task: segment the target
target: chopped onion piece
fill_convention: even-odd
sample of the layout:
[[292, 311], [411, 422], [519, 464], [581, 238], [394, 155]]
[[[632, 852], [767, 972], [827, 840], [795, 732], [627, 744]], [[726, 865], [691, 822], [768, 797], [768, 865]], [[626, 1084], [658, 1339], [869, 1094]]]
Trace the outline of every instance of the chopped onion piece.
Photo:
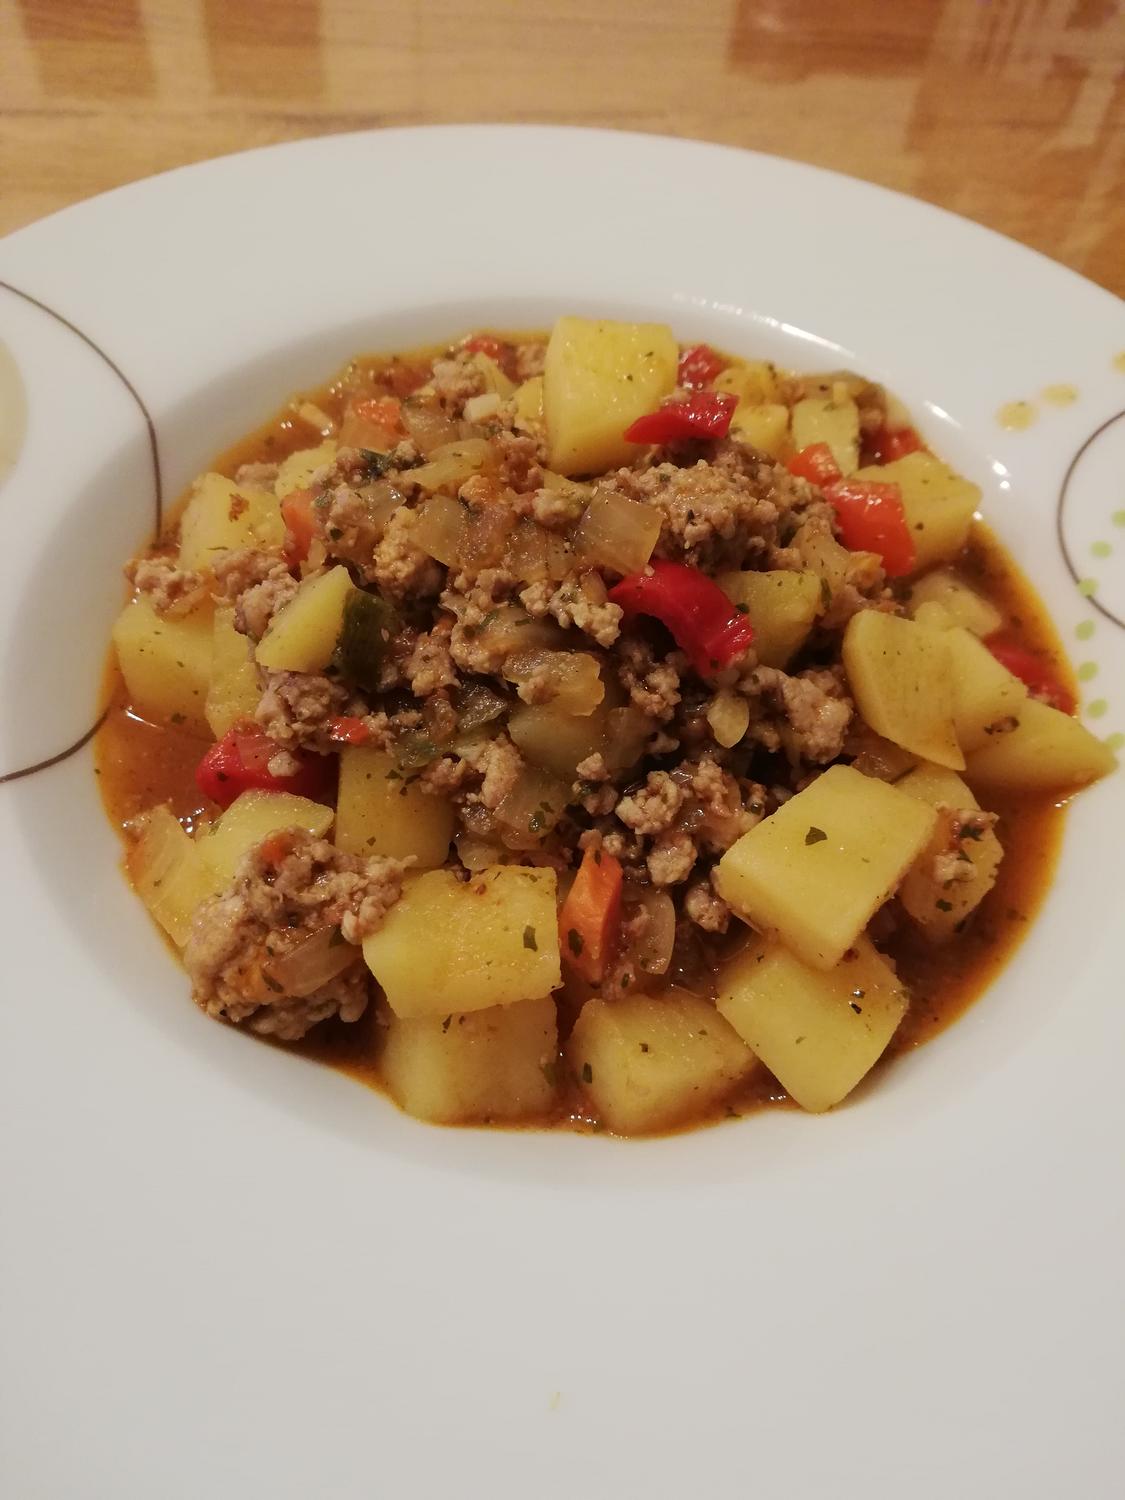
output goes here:
[[496, 808], [494, 815], [506, 846], [513, 849], [534, 848], [546, 838], [565, 811], [569, 793], [565, 783], [537, 768], [525, 767], [512, 789]]
[[465, 829], [455, 836], [454, 842], [459, 860], [464, 867], [474, 873], [497, 864], [506, 863], [509, 852], [501, 845], [479, 837]]
[[432, 495], [417, 512], [417, 519], [410, 539], [425, 552], [442, 564], [451, 567], [458, 562], [467, 532], [469, 517], [466, 507], [448, 495]]
[[642, 892], [637, 903], [648, 915], [648, 922], [632, 946], [632, 954], [641, 970], [654, 975], [666, 973], [671, 961], [676, 937], [676, 918], [674, 902], [666, 891], [647, 890]]
[[580, 559], [625, 575], [641, 572], [648, 563], [661, 531], [661, 514], [656, 509], [600, 487], [594, 493], [579, 522], [575, 537], [575, 547]]
[[494, 416], [499, 412], [502, 404], [502, 398], [498, 393], [491, 391], [469, 398], [464, 404], [464, 416], [468, 422], [475, 423]]
[[263, 966], [263, 974], [285, 994], [298, 999], [310, 995], [350, 967], [360, 955], [360, 950], [343, 939], [338, 926], [333, 925], [317, 929], [286, 954], [271, 960]]
[[507, 708], [506, 700], [483, 683], [473, 683], [462, 690], [457, 703], [458, 732], [465, 735], [502, 716]]
[[634, 705], [609, 710], [607, 717], [606, 747], [604, 758], [608, 769], [612, 772], [631, 769], [642, 756], [646, 742], [657, 726], [655, 721]]
[[408, 400], [402, 404], [402, 421], [409, 435], [421, 453], [428, 455], [441, 446], [456, 442], [459, 436], [457, 426], [440, 408], [418, 400]]
[[590, 715], [604, 699], [605, 693], [598, 660], [589, 653], [530, 649], [516, 652], [505, 661], [503, 672], [507, 680], [519, 685], [521, 698], [528, 703], [554, 702], [561, 711], [581, 717]]
[[723, 689], [713, 698], [706, 711], [706, 716], [715, 739], [720, 746], [729, 748], [740, 742], [749, 727], [750, 712], [747, 698], [743, 695], [728, 689]]
[[462, 440], [435, 448], [431, 453], [427, 463], [417, 468], [404, 471], [404, 477], [428, 492], [433, 492], [439, 489], [455, 489], [473, 474], [489, 466], [494, 458], [493, 450], [485, 438]]

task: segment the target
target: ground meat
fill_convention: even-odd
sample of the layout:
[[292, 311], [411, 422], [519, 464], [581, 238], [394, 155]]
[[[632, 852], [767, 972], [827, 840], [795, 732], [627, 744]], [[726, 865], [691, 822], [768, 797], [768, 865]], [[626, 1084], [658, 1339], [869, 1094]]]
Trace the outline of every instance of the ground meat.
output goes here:
[[976, 870], [965, 849], [965, 841], [978, 839], [982, 833], [991, 829], [997, 821], [997, 814], [976, 809], [955, 809], [942, 807], [948, 819], [949, 835], [947, 846], [933, 857], [932, 872], [934, 880], [943, 886], [967, 881], [974, 878]]
[[235, 607], [234, 622], [235, 628], [255, 641], [262, 639], [273, 617], [295, 597], [299, 586], [298, 581], [292, 577], [284, 563], [278, 562], [263, 581], [253, 585], [238, 597]]
[[386, 519], [374, 520], [371, 507], [365, 496], [343, 483], [335, 486], [330, 492], [327, 505], [317, 525], [324, 534], [327, 556], [355, 564], [365, 579], [374, 577], [373, 561], [376, 548], [386, 529]]
[[579, 779], [590, 782], [601, 783], [609, 780], [610, 774], [601, 752], [595, 752], [579, 762], [575, 769], [576, 775]]
[[370, 572], [371, 578], [388, 597], [400, 601], [414, 601], [436, 595], [441, 590], [443, 575], [441, 567], [412, 541], [411, 534], [417, 519], [416, 513], [401, 507], [393, 512], [375, 549]]
[[843, 751], [853, 707], [844, 687], [842, 669], [813, 669], [791, 676], [775, 668], [757, 667], [747, 678], [748, 689], [781, 710], [783, 718], [752, 721], [748, 735], [769, 749], [784, 748], [793, 763], [803, 761], [824, 765], [837, 758]]
[[617, 656], [618, 673], [622, 686], [628, 691], [632, 704], [661, 723], [671, 719], [680, 700], [680, 666], [686, 667], [686, 659], [674, 652], [659, 661], [648, 644], [639, 638], [626, 638], [621, 641]]
[[700, 844], [713, 852], [723, 852], [760, 820], [760, 814], [753, 813], [744, 806], [742, 792], [737, 780], [730, 772], [724, 769], [709, 755], [692, 764], [678, 767], [673, 774], [684, 781], [686, 795], [692, 803], [691, 829]]
[[466, 760], [458, 756], [444, 756], [424, 767], [418, 778], [420, 788], [430, 794], [450, 798], [460, 791], [468, 777], [472, 777], [473, 769]]
[[281, 563], [277, 553], [253, 548], [240, 548], [220, 551], [211, 565], [218, 596], [232, 602], [250, 587], [267, 579]]
[[770, 547], [778, 541], [778, 516], [798, 498], [781, 469], [726, 450], [709, 463], [702, 460], [685, 469], [668, 462], [641, 472], [625, 468], [610, 477], [607, 486], [662, 512], [662, 529], [655, 554], [712, 571], [722, 567], [737, 567], [755, 555], [764, 560]]
[[673, 825], [685, 799], [685, 790], [666, 771], [649, 772], [645, 785], [633, 793], [622, 797], [616, 807], [616, 816], [636, 833], [643, 836], [659, 834]]
[[721, 934], [727, 930], [731, 914], [731, 908], [714, 890], [710, 877], [694, 881], [684, 893], [683, 908], [686, 915], [706, 932]]
[[453, 621], [442, 617], [432, 630], [419, 635], [405, 664], [405, 670], [413, 694], [418, 698], [428, 698], [440, 689], [454, 686], [458, 680], [449, 646]]
[[646, 863], [651, 880], [655, 885], [664, 886], [681, 883], [689, 877], [697, 857], [696, 845], [690, 834], [682, 830], [670, 830], [659, 835], [647, 856]]
[[179, 568], [171, 558], [157, 556], [133, 560], [126, 566], [125, 573], [136, 592], [150, 604], [157, 614], [166, 617], [175, 617], [190, 614], [208, 598], [208, 583], [203, 573]]
[[458, 415], [462, 413], [465, 401], [472, 397], [483, 393], [486, 387], [485, 378], [481, 369], [475, 362], [471, 351], [459, 350], [450, 357], [434, 360], [430, 383], [445, 409], [452, 414]]
[[543, 481], [542, 464], [545, 458], [545, 452], [539, 439], [530, 435], [501, 430], [492, 438], [492, 445], [500, 463], [496, 477], [500, 484], [519, 494], [539, 491]]
[[279, 464], [270, 462], [250, 462], [240, 466], [235, 473], [235, 481], [237, 485], [269, 490], [274, 486], [279, 470]]
[[505, 733], [466, 750], [464, 757], [482, 778], [482, 784], [473, 798], [490, 810], [495, 809], [515, 786], [523, 767], [523, 760], [518, 750]]
[[533, 618], [543, 618], [550, 613], [565, 629], [573, 626], [591, 637], [603, 648], [611, 647], [618, 638], [622, 613], [621, 607], [607, 601], [605, 587], [598, 575], [592, 573], [572, 574], [559, 585], [544, 581], [532, 584], [520, 592], [520, 602]]
[[369, 734], [365, 742], [373, 748], [388, 748], [392, 742], [390, 721], [384, 712], [368, 713], [364, 701], [355, 697], [344, 685], [323, 676], [289, 672], [266, 672], [264, 689], [254, 716], [267, 735], [284, 749], [305, 748], [327, 754], [340, 748], [331, 737], [332, 721], [338, 717], [359, 718]]
[[295, 829], [268, 839], [244, 857], [230, 890], [200, 907], [183, 956], [197, 1002], [205, 1011], [282, 1040], [297, 1040], [320, 1021], [337, 1014], [346, 1021], [356, 1020], [367, 1006], [368, 980], [358, 950], [348, 966], [305, 996], [283, 992], [270, 974], [270, 964], [284, 958], [311, 935], [325, 928], [338, 928], [342, 944], [357, 944], [377, 929], [400, 894], [405, 863], [380, 857], [364, 859], [338, 851], [332, 844]]
[[515, 371], [517, 380], [521, 382], [543, 374], [547, 343], [539, 341], [530, 341], [517, 345], [515, 356]]

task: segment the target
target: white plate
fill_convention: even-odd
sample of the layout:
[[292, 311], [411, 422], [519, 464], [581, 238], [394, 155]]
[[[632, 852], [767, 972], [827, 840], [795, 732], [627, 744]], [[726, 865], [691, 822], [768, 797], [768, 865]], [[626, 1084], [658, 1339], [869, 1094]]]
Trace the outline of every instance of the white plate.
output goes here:
[[[1110, 1496], [1125, 1462], [1122, 1266], [1125, 1008], [1120, 966], [1125, 778], [1084, 793], [1071, 817], [1060, 874], [1039, 922], [1002, 978], [967, 1017], [835, 1116], [780, 1113], [660, 1142], [432, 1129], [410, 1121], [362, 1087], [206, 1021], [116, 868], [118, 847], [99, 807], [88, 750], [0, 789], [3, 1295], [0, 1489], [13, 1496], [184, 1497], [668, 1497], [782, 1487], [790, 1497]], [[1125, 309], [1111, 296], [1016, 245], [919, 203], [806, 167], [715, 147], [592, 132], [479, 127], [378, 133], [300, 143], [181, 170], [67, 210], [0, 243], [0, 389], [26, 388], [27, 437], [0, 493], [1, 773], [53, 756], [89, 727], [123, 559], [145, 537], [154, 516], [150, 415], [165, 494], [173, 494], [218, 450], [356, 349], [394, 348], [487, 323], [536, 325], [565, 310], [668, 319], [679, 334], [806, 367], [847, 364], [886, 381], [916, 409], [926, 437], [985, 488], [985, 514], [1037, 581], [1077, 659], [1094, 664], [1087, 712], [1105, 734], [1125, 727], [1125, 537]], [[996, 410], [1019, 397], [1036, 405], [1028, 431], [1003, 431]], [[1079, 399], [1055, 408], [1038, 393], [1063, 382]], [[1098, 581], [1090, 600], [1071, 573]]]

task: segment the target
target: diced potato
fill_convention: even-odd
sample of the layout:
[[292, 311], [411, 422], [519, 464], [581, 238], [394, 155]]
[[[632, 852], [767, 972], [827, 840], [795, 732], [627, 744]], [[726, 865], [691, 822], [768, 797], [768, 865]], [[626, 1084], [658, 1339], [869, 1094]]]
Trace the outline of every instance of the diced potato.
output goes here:
[[[898, 892], [902, 906], [932, 942], [949, 940], [994, 886], [1004, 849], [992, 828], [981, 828], [963, 833], [961, 820], [956, 814], [977, 809], [979, 805], [968, 785], [955, 773], [943, 767], [922, 763], [896, 783], [898, 789], [938, 810], [938, 822], [929, 844], [908, 872]], [[944, 878], [934, 862], [948, 857], [956, 878]]]
[[381, 855], [401, 859], [413, 856], [416, 870], [441, 867], [448, 854], [455, 821], [455, 808], [444, 798], [426, 793], [418, 783], [405, 778], [391, 753], [366, 747], [346, 747], [341, 751], [335, 834], [336, 846], [356, 855]]
[[210, 603], [184, 618], [162, 618], [143, 597], [127, 605], [113, 627], [113, 640], [131, 704], [139, 713], [155, 721], [182, 723], [204, 734], [208, 733], [205, 705], [210, 679], [213, 644], [213, 615]]
[[774, 934], [813, 967], [828, 969], [837, 964], [877, 910], [887, 900], [929, 840], [936, 823], [936, 812], [885, 783], [866, 777], [848, 766], [834, 765], [743, 836], [723, 856], [715, 872], [718, 891], [740, 916], [761, 932]]
[[261, 695], [259, 676], [253, 657], [253, 647], [249, 638], [235, 629], [233, 606], [222, 606], [215, 610], [213, 633], [212, 668], [205, 704], [205, 715], [212, 734], [220, 740], [238, 720], [252, 719]]
[[594, 997], [583, 1006], [566, 1047], [567, 1060], [603, 1126], [625, 1136], [667, 1129], [702, 1114], [731, 1093], [756, 1067], [756, 1058], [709, 1002], [683, 989], [671, 989], [660, 995], [631, 994], [610, 1002]]
[[731, 432], [771, 458], [777, 459], [785, 448], [789, 433], [789, 409], [782, 403], [740, 404], [734, 412], [731, 423]]
[[554, 869], [493, 866], [463, 884], [451, 870], [435, 870], [408, 879], [404, 892], [379, 931], [366, 939], [363, 953], [391, 1008], [400, 1017], [442, 1017], [546, 996], [561, 983], [556, 902], [556, 877]]
[[189, 937], [194, 914], [201, 902], [217, 893], [222, 883], [202, 859], [197, 845], [184, 830], [167, 806], [159, 806], [144, 815], [140, 836], [130, 848], [126, 860], [130, 881], [152, 915], [178, 946], [183, 947]]
[[391, 1013], [378, 1067], [391, 1095], [405, 1111], [417, 1117], [444, 1124], [520, 1119], [548, 1113], [554, 1101], [557, 1036], [555, 1003], [549, 996], [442, 1017], [401, 1018]]
[[307, 488], [316, 470], [332, 462], [336, 457], [337, 443], [330, 438], [313, 448], [300, 450], [291, 454], [281, 463], [275, 484], [277, 498], [282, 499], [295, 490]]
[[1117, 764], [1113, 751], [1075, 718], [1029, 697], [1018, 710], [1019, 725], [1009, 733], [998, 735], [969, 757], [966, 776], [974, 786], [1006, 791], [1064, 791], [1075, 789], [1110, 773]]
[[761, 664], [782, 668], [804, 643], [822, 605], [820, 579], [814, 573], [772, 570], [760, 572], [727, 572], [718, 576], [716, 580], [733, 603], [745, 606], [754, 630], [754, 648]]
[[530, 430], [542, 428], [543, 422], [544, 380], [542, 375], [531, 377], [516, 388], [514, 397], [516, 421], [515, 425], [522, 430]]
[[329, 662], [337, 645], [343, 624], [345, 606], [353, 585], [346, 566], [338, 565], [322, 575], [306, 579], [290, 602], [278, 611], [256, 649], [256, 660], [264, 668], [305, 673], [320, 673]]
[[940, 605], [954, 624], [965, 628], [978, 637], [987, 637], [1001, 628], [1003, 621], [1001, 613], [994, 605], [966, 583], [951, 569], [939, 568], [917, 579], [911, 586], [910, 613], [917, 619], [919, 609], [928, 604]]
[[775, 403], [778, 391], [778, 377], [776, 367], [769, 362], [760, 360], [738, 360], [719, 373], [713, 382], [714, 389], [736, 396], [740, 403], [750, 406]]
[[589, 756], [605, 749], [607, 734], [607, 709], [604, 703], [588, 715], [580, 716], [564, 712], [554, 703], [533, 705], [517, 705], [511, 712], [508, 724], [509, 735], [525, 759], [561, 778], [575, 781], [577, 765]]
[[842, 474], [849, 475], [856, 471], [859, 461], [859, 422], [858, 407], [853, 400], [816, 397], [808, 397], [794, 404], [791, 417], [793, 446], [799, 451], [815, 443], [827, 443]]
[[495, 359], [478, 349], [471, 355], [471, 363], [483, 376], [485, 392], [498, 395], [505, 400], [513, 394], [516, 388], [515, 384], [505, 373]]
[[962, 477], [929, 452], [914, 452], [885, 465], [872, 465], [856, 472], [856, 479], [899, 484], [907, 521], [915, 543], [917, 571], [921, 572], [939, 563], [952, 561], [965, 545], [974, 513], [980, 502], [980, 488]]
[[285, 530], [276, 494], [260, 487], [236, 485], [234, 481], [216, 473], [207, 473], [197, 481], [180, 521], [179, 566], [184, 569], [197, 570], [210, 566], [220, 551], [245, 547], [276, 548], [284, 542]]
[[557, 320], [548, 342], [544, 373], [544, 412], [547, 431], [549, 467], [565, 475], [600, 472], [629, 462], [638, 449], [621, 435], [634, 420], [656, 408], [675, 386], [679, 348], [666, 325], [564, 317]]
[[947, 629], [943, 636], [953, 673], [953, 714], [955, 734], [962, 750], [967, 756], [1013, 729], [1028, 695], [1027, 686], [999, 662], [974, 634], [960, 626]]
[[726, 964], [719, 977], [718, 1010], [801, 1107], [816, 1113], [830, 1108], [850, 1093], [883, 1053], [905, 1013], [908, 998], [892, 967], [863, 935], [849, 947], [848, 956], [828, 971], [811, 968], [778, 942], [757, 938]]
[[299, 827], [315, 837], [325, 837], [333, 822], [333, 809], [295, 794], [254, 789], [241, 793], [222, 814], [212, 828], [198, 840], [197, 846], [205, 865], [226, 883], [233, 879], [237, 868], [244, 856], [273, 833]]
[[964, 767], [964, 758], [955, 735], [953, 718], [954, 684], [946, 634], [928, 630], [914, 622], [878, 610], [861, 610], [847, 623], [842, 650], [844, 665], [861, 717], [878, 734], [921, 757], [957, 770]]

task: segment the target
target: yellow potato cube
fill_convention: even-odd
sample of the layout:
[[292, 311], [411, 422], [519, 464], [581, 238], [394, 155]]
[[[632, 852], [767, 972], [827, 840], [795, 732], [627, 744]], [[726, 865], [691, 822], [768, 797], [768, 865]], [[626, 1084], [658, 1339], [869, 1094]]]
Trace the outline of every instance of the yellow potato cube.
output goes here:
[[848, 766], [834, 765], [743, 836], [723, 856], [715, 872], [718, 891], [737, 913], [760, 932], [776, 935], [800, 957], [817, 968], [832, 968], [864, 929], [875, 911], [890, 897], [931, 836], [937, 819], [934, 811], [888, 784], [865, 776]]
[[968, 785], [955, 772], [923, 762], [896, 783], [897, 789], [937, 809], [938, 822], [929, 844], [908, 872], [899, 890], [899, 902], [931, 941], [941, 942], [949, 940], [994, 886], [1004, 851], [992, 827], [964, 829], [959, 815], [980, 807]]
[[213, 633], [212, 668], [205, 704], [205, 716], [215, 739], [221, 739], [234, 724], [245, 719], [252, 719], [261, 695], [259, 676], [253, 657], [253, 647], [249, 638], [235, 630], [233, 606], [221, 606], [215, 610]]
[[998, 661], [981, 641], [967, 629], [957, 626], [944, 631], [944, 637], [953, 675], [953, 717], [955, 734], [963, 752], [968, 755], [989, 744], [1014, 728], [1028, 695], [1027, 686]]
[[243, 857], [273, 833], [299, 827], [315, 837], [324, 837], [333, 823], [332, 808], [295, 794], [253, 789], [241, 793], [197, 844], [201, 857], [208, 868], [225, 883], [231, 882]]
[[554, 869], [489, 866], [464, 883], [450, 870], [436, 870], [408, 878], [402, 897], [392, 909], [381, 929], [363, 942], [364, 955], [392, 1010], [400, 1017], [441, 1016], [545, 997], [561, 984]]
[[544, 413], [547, 431], [549, 468], [565, 475], [599, 472], [629, 462], [638, 446], [625, 441], [623, 434], [633, 421], [656, 408], [675, 386], [679, 348], [666, 325], [564, 317], [557, 320], [548, 342], [544, 373]]
[[789, 410], [784, 404], [765, 403], [761, 404], [740, 404], [734, 412], [731, 423], [731, 432], [759, 451], [774, 459], [779, 458], [786, 445], [789, 434]]
[[391, 753], [365, 747], [346, 747], [341, 751], [336, 817], [335, 842], [338, 847], [356, 855], [379, 855], [402, 859], [413, 857], [416, 869], [440, 868], [447, 856], [455, 822], [455, 808], [444, 798], [429, 794], [401, 773]]
[[516, 420], [515, 425], [522, 430], [528, 431], [541, 429], [543, 425], [544, 379], [542, 375], [531, 377], [518, 386], [514, 394]]
[[966, 776], [973, 785], [1004, 791], [1070, 791], [1110, 773], [1117, 765], [1113, 751], [1075, 718], [1029, 697], [1018, 710], [1018, 726], [1009, 733], [1000, 734], [970, 756]]
[[755, 1057], [709, 1002], [685, 990], [672, 989], [660, 995], [631, 994], [610, 1002], [595, 997], [584, 1004], [566, 1047], [567, 1060], [603, 1126], [620, 1134], [631, 1135], [668, 1129], [706, 1112], [734, 1090], [757, 1066]]
[[442, 1017], [400, 1018], [391, 1011], [379, 1064], [381, 1074], [392, 1097], [409, 1114], [438, 1123], [451, 1124], [521, 1119], [548, 1114], [554, 1102], [557, 1047], [555, 1001], [547, 997]]
[[911, 586], [909, 605], [912, 617], [919, 618], [919, 610], [928, 605], [939, 605], [949, 618], [951, 624], [963, 627], [978, 637], [987, 637], [1001, 628], [1004, 621], [1000, 611], [988, 600], [978, 593], [949, 568], [939, 568], [917, 579]]
[[129, 850], [126, 861], [130, 881], [152, 915], [178, 946], [183, 947], [189, 936], [194, 915], [201, 902], [217, 894], [223, 883], [202, 859], [197, 845], [184, 830], [167, 806], [159, 806], [144, 815], [139, 837]]
[[850, 1093], [881, 1056], [906, 1012], [908, 997], [891, 966], [864, 936], [859, 936], [838, 965], [826, 971], [809, 967], [780, 944], [758, 938], [729, 961], [719, 976], [718, 1010], [801, 1107], [814, 1113], [829, 1109]]
[[776, 367], [770, 362], [759, 360], [738, 360], [719, 373], [712, 383], [715, 390], [736, 396], [740, 404], [751, 406], [775, 403], [779, 385]]
[[301, 450], [291, 454], [281, 463], [275, 484], [275, 492], [279, 500], [296, 490], [308, 487], [315, 471], [334, 461], [337, 450], [337, 442], [330, 438], [313, 448]]
[[183, 618], [162, 618], [143, 597], [127, 605], [113, 627], [113, 640], [130, 702], [138, 713], [157, 722], [181, 723], [204, 734], [208, 733], [205, 705], [210, 679], [213, 645], [213, 617], [210, 603]]
[[179, 566], [184, 569], [199, 570], [210, 566], [220, 551], [245, 547], [276, 548], [284, 541], [285, 531], [276, 494], [259, 487], [236, 485], [234, 481], [218, 473], [207, 473], [197, 481], [180, 521]]
[[796, 402], [792, 409], [791, 420], [793, 445], [797, 452], [815, 443], [827, 443], [842, 474], [846, 476], [856, 471], [859, 461], [859, 417], [857, 404], [849, 398], [838, 399], [819, 397], [809, 397]]
[[897, 484], [900, 488], [903, 506], [916, 548], [916, 570], [921, 572], [939, 563], [952, 561], [965, 545], [974, 513], [980, 502], [981, 492], [978, 486], [966, 480], [929, 452], [914, 452], [885, 465], [874, 465], [856, 471], [855, 479]]
[[919, 756], [954, 769], [962, 769], [965, 761], [953, 728], [954, 681], [945, 633], [928, 630], [915, 622], [869, 608], [853, 615], [846, 628], [841, 654], [861, 718], [878, 734]]
[[761, 663], [766, 666], [783, 667], [806, 640], [822, 604], [820, 580], [814, 573], [772, 570], [759, 572], [725, 572], [717, 577], [717, 582], [733, 603], [745, 606], [754, 630], [754, 648]]
[[338, 565], [322, 575], [306, 579], [292, 600], [275, 615], [255, 652], [258, 664], [268, 669], [310, 673], [320, 673], [332, 658], [342, 630], [346, 602], [354, 586], [346, 567]]

